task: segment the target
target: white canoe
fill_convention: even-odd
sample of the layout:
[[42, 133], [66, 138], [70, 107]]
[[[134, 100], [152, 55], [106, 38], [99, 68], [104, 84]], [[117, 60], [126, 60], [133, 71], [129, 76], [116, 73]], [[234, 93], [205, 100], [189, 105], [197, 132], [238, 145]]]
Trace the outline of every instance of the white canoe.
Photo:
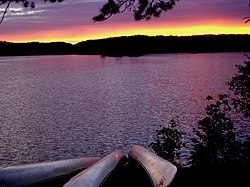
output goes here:
[[30, 186], [35, 184], [42, 183], [44, 181], [48, 182], [50, 180], [62, 178], [73, 173], [82, 171], [97, 162], [101, 158], [80, 158], [76, 159], [72, 159], [57, 161], [48, 162], [33, 164], [24, 165], [18, 166], [14, 166], [1, 169], [0, 170], [0, 185], [2, 182], [3, 186], [12, 187], [19, 187]]
[[140, 146], [137, 146], [137, 145], [132, 147], [129, 153], [130, 158], [134, 159], [137, 162], [143, 167], [148, 176], [151, 180], [152, 186], [157, 187], [165, 187], [170, 185], [176, 174], [177, 170], [176, 166], [153, 153]]
[[115, 171], [126, 157], [123, 153], [119, 151], [116, 151], [106, 156], [100, 160], [84, 171], [80, 173], [76, 176], [72, 178], [69, 182], [64, 185], [64, 187], [96, 187], [101, 186], [112, 172]]

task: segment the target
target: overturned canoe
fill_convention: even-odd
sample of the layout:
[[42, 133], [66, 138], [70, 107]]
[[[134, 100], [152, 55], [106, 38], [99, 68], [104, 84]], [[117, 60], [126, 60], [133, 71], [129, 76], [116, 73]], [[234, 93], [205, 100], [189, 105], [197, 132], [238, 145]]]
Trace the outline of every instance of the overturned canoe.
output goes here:
[[129, 153], [129, 157], [140, 164], [142, 168], [143, 167], [149, 178], [153, 187], [164, 187], [169, 186], [172, 181], [174, 178], [177, 171], [177, 168], [173, 164], [166, 160], [149, 151], [142, 147], [137, 145], [132, 147]]
[[[174, 165], [167, 161], [161, 158], [152, 152], [151, 152], [140, 146], [133, 146], [129, 153], [128, 158], [124, 160], [121, 165], [111, 172], [105, 179], [102, 183], [98, 183], [95, 187], [118, 187], [116, 186], [123, 187], [165, 187], [170, 185], [175, 176], [177, 169]], [[88, 184], [82, 185], [83, 187], [88, 186]], [[94, 175], [91, 180], [95, 180]], [[85, 171], [91, 169], [92, 168], [91, 167]], [[96, 162], [92, 167], [97, 164]], [[95, 186], [89, 185], [93, 187]], [[91, 175], [88, 176], [91, 177]]]
[[15, 186], [19, 187], [28, 186], [33, 186], [38, 187], [43, 186], [86, 187], [111, 187], [115, 186], [124, 187], [164, 187], [169, 186], [175, 176], [177, 169], [173, 164], [140, 146], [133, 146], [130, 151], [127, 158], [121, 151], [116, 151], [102, 158], [84, 158], [50, 162], [20, 166], [11, 167], [0, 169], [0, 187], [10, 187]]
[[116, 151], [106, 156], [94, 164], [86, 170], [80, 173], [76, 176], [72, 178], [69, 182], [64, 185], [64, 187], [97, 187], [102, 185], [109, 176], [110, 175], [118, 168], [122, 165], [123, 161], [123, 159], [126, 159], [125, 155], [121, 152], [120, 151]]
[[59, 183], [65, 182], [78, 173], [83, 170], [87, 168], [97, 162], [101, 158], [79, 158], [77, 159], [71, 159], [58, 161], [48, 162], [18, 166], [9, 167], [0, 169], [0, 182], [2, 186], [13, 187], [36, 186], [44, 186], [50, 184], [55, 184], [57, 180], [61, 182]]

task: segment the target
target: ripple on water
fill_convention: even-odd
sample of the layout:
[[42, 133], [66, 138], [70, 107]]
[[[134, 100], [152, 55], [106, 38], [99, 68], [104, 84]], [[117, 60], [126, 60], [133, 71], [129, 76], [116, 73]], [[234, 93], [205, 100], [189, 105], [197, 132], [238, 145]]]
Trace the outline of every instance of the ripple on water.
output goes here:
[[[173, 118], [179, 115], [180, 128], [186, 132], [185, 141], [189, 143], [192, 135], [192, 129], [204, 114], [205, 102], [205, 96], [228, 92], [224, 81], [228, 81], [236, 71], [234, 64], [243, 62], [244, 56], [238, 53], [216, 54], [217, 58], [212, 58], [215, 54], [185, 54], [153, 55], [140, 57], [113, 58], [102, 59], [97, 56], [58, 56], [16, 57], [0, 58], [0, 143], [0, 163], [1, 167], [18, 164], [81, 157], [102, 156], [118, 149], [127, 153], [133, 144], [137, 144], [147, 147], [154, 138], [156, 129], [166, 124]], [[238, 131], [249, 135], [249, 125], [239, 125]], [[188, 150], [183, 150], [183, 155], [188, 155]]]

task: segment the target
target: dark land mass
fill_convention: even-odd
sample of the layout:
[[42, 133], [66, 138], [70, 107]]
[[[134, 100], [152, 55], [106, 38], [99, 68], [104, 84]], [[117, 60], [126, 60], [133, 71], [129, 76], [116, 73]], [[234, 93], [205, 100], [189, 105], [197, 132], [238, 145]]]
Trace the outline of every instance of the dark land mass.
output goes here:
[[74, 54], [73, 48], [75, 47], [71, 44], [62, 42], [42, 43], [37, 42], [27, 43], [16, 43], [4, 42], [0, 42], [0, 56], [22, 56], [41, 55], [65, 55]]
[[153, 37], [138, 35], [137, 36], [119, 37], [96, 40], [90, 40], [78, 43], [74, 45], [72, 44], [62, 42], [42, 43], [35, 42], [29, 43], [20, 43], [0, 42], [0, 56], [16, 56], [39, 55], [70, 55], [68, 54], [85, 55], [118, 56], [139, 56], [149, 54], [179, 53], [199, 53], [222, 52], [250, 52], [250, 35], [211, 35], [189, 36], [157, 36]]

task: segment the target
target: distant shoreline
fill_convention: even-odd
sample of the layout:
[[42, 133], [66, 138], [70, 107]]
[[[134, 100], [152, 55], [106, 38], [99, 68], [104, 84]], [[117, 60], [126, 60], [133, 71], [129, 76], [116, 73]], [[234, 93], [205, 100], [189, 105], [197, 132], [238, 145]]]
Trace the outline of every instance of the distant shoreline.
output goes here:
[[95, 55], [119, 57], [126, 56], [140, 56], [150, 54], [184, 53], [206, 53], [229, 52], [250, 52], [250, 35], [243, 34], [245, 35], [210, 35], [188, 36], [158, 36], [152, 37], [140, 35], [132, 36], [126, 36], [111, 38], [96, 40], [90, 40], [74, 44], [61, 42], [43, 43], [36, 42], [26, 43], [13, 43], [4, 41], [0, 42], [0, 56], [24, 56], [47, 55]]

